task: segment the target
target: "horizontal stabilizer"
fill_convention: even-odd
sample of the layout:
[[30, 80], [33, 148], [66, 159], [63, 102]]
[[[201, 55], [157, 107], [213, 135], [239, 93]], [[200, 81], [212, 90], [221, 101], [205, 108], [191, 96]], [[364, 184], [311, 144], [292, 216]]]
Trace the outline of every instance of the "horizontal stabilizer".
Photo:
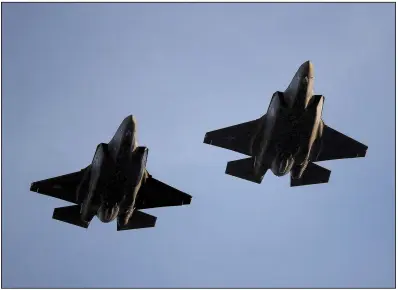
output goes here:
[[124, 226], [119, 225], [119, 221], [117, 224], [117, 231], [127, 230], [145, 228], [155, 227], [157, 217], [148, 214], [143, 212], [137, 211], [135, 210], [131, 217], [130, 218], [129, 222]]
[[254, 170], [254, 159], [252, 158], [244, 158], [246, 159], [242, 159], [228, 162], [225, 173], [229, 175], [233, 176], [253, 182], [260, 184], [267, 170], [263, 171], [260, 176], [256, 176]]
[[318, 165], [311, 162], [308, 165], [300, 179], [293, 179], [291, 176], [291, 187], [315, 184], [328, 183], [331, 172], [331, 171]]
[[68, 223], [77, 226], [85, 228], [88, 228], [90, 222], [93, 217], [93, 215], [91, 218], [89, 222], [84, 222], [86, 221], [81, 220], [80, 210], [80, 206], [78, 205], [72, 205], [74, 206], [69, 206], [57, 208], [54, 209], [53, 215], [53, 219], [54, 219]]

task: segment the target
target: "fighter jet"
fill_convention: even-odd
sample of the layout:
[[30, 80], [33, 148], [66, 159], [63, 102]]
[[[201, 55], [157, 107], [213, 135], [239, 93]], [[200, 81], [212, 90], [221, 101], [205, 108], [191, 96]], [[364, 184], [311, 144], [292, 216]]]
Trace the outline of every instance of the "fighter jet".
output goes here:
[[283, 176], [290, 172], [291, 186], [298, 186], [323, 183], [328, 183], [331, 171], [316, 164], [314, 162], [337, 159], [364, 157], [368, 147], [361, 143], [333, 129], [325, 124], [322, 118], [322, 113], [325, 96], [313, 94], [314, 76], [313, 64], [308, 60], [299, 67], [287, 89], [283, 92], [277, 90], [273, 95], [266, 113], [258, 119], [205, 133], [204, 143], [224, 148], [250, 156], [249, 158], [242, 159], [228, 162], [225, 173], [243, 179], [260, 184], [268, 168], [277, 176]]
[[136, 132], [136, 119], [131, 115], [124, 119], [114, 136], [108, 144], [100, 143], [97, 147], [91, 164], [80, 171], [31, 183], [30, 190], [36, 192], [70, 202], [75, 204], [73, 205], [54, 209], [53, 219], [72, 224], [80, 227], [87, 228], [95, 215], [100, 221], [107, 223], [117, 219], [117, 231], [124, 230], [154, 227], [157, 218], [139, 210], [159, 207], [176, 206], [190, 204], [191, 196], [159, 181], [151, 176], [146, 169], [146, 165], [149, 148], [137, 145]]

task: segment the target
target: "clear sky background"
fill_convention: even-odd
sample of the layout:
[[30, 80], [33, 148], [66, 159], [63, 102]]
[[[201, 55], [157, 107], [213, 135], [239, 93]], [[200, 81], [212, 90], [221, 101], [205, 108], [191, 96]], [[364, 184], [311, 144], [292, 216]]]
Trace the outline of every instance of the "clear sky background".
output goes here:
[[[2, 40], [3, 188], [2, 194], [3, 252], [2, 263], [3, 287], [356, 287], [394, 287], [395, 265], [394, 227], [395, 133], [395, 48], [394, 4], [3, 4]], [[329, 184], [290, 188], [288, 176], [279, 178], [268, 172], [261, 185], [228, 176], [224, 172], [228, 161], [243, 158], [240, 154], [203, 144], [204, 132], [255, 119], [265, 113], [273, 92], [285, 89], [300, 64], [311, 59], [315, 69], [315, 92], [325, 96], [324, 117], [325, 123], [369, 146], [367, 158], [324, 162], [320, 164], [332, 170]], [[139, 143], [149, 147], [148, 170], [154, 177], [191, 194], [193, 198], [191, 206], [155, 209], [146, 211], [159, 217], [155, 229], [117, 232], [115, 223], [105, 224], [95, 219], [87, 230], [52, 220], [53, 208], [69, 204], [28, 191], [31, 182], [79, 170], [90, 163], [98, 142], [109, 142], [123, 118], [133, 113], [138, 121]]]

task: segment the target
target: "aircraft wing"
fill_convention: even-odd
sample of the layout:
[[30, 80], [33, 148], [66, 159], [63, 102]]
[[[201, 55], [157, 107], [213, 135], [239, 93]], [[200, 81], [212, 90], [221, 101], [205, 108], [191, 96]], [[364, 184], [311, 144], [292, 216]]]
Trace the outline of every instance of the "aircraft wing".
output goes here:
[[31, 185], [30, 190], [34, 192], [49, 196], [69, 202], [73, 203], [77, 203], [76, 198], [76, 191], [83, 177], [86, 170], [89, 170], [89, 166], [79, 171], [68, 174], [47, 179], [39, 181], [33, 182]]
[[367, 150], [368, 146], [365, 145], [325, 125], [324, 124], [321, 149], [315, 161], [321, 161], [339, 159], [352, 158], [361, 157], [365, 157]]
[[251, 156], [251, 143], [250, 141], [258, 129], [258, 119], [251, 121], [220, 129], [212, 131], [206, 133], [204, 140], [204, 143], [223, 148]]
[[161, 207], [178, 206], [190, 204], [191, 200], [191, 196], [164, 183], [156, 179], [149, 175], [149, 176], [139, 190], [136, 205], [136, 209], [144, 209]]

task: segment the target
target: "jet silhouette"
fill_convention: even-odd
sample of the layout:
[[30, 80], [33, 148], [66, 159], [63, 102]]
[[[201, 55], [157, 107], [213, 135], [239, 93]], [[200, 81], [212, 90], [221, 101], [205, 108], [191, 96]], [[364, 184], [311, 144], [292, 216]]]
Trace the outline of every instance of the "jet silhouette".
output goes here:
[[146, 169], [146, 165], [148, 153], [148, 147], [137, 146], [136, 131], [136, 119], [131, 115], [124, 119], [109, 144], [102, 143], [97, 146], [92, 163], [80, 171], [32, 183], [30, 190], [76, 204], [70, 206], [55, 208], [53, 215], [54, 219], [82, 227], [87, 228], [95, 215], [103, 222], [107, 223], [117, 219], [117, 231], [122, 230], [154, 227], [157, 218], [138, 210], [152, 208], [184, 205], [191, 203], [191, 196], [159, 181], [151, 176]]
[[277, 176], [283, 176], [290, 172], [291, 180], [291, 186], [297, 186], [324, 183], [328, 183], [331, 171], [316, 164], [313, 162], [337, 159], [361, 157], [366, 156], [367, 146], [327, 126], [322, 119], [323, 104], [325, 99], [323, 95], [314, 95], [313, 91], [314, 77], [313, 63], [307, 61], [299, 67], [287, 89], [283, 92], [278, 91], [273, 94], [267, 113], [258, 119], [205, 133], [204, 143], [238, 152], [250, 156], [250, 158], [227, 162], [226, 174], [260, 184], [269, 168]]

